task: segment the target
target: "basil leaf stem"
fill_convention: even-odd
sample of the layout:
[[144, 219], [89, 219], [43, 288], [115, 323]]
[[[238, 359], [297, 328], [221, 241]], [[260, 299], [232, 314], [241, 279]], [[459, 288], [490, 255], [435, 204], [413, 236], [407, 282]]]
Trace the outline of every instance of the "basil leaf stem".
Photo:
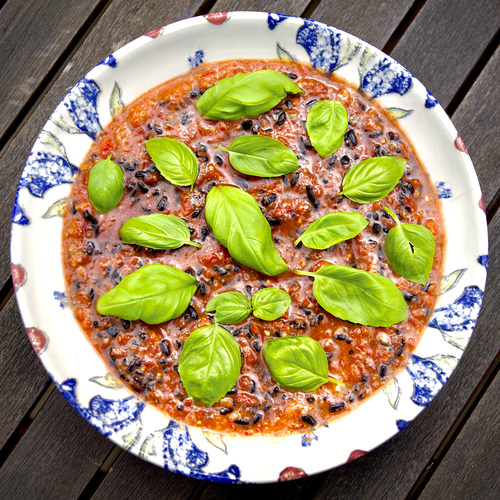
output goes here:
[[222, 79], [212, 87], [206, 90], [196, 103], [201, 115], [208, 119], [215, 120], [236, 120], [246, 117], [255, 117], [270, 110], [289, 94], [301, 94], [305, 93], [289, 78], [276, 70], [261, 70], [249, 73], [239, 73], [232, 77]]
[[246, 135], [235, 138], [228, 149], [219, 145], [218, 148], [228, 152], [231, 165], [238, 171], [245, 174], [263, 177], [277, 177], [294, 171], [299, 168], [297, 157], [290, 149], [278, 140], [266, 136], [254, 135]]
[[393, 156], [378, 157], [366, 159], [353, 166], [346, 174], [343, 180], [342, 187], [340, 195], [344, 195], [351, 200], [360, 203], [371, 203], [383, 199], [391, 192], [405, 172], [406, 162], [404, 158]]
[[270, 226], [253, 197], [241, 189], [230, 186], [215, 186], [209, 192], [206, 198], [205, 213], [206, 219], [212, 230], [216, 239], [227, 248], [230, 254], [235, 260], [244, 265], [267, 275], [274, 276], [286, 271], [288, 267], [275, 249]]
[[320, 249], [325, 249], [356, 236], [368, 225], [368, 221], [358, 213], [354, 212], [349, 213], [345, 212], [336, 212], [327, 214], [318, 219], [309, 225], [302, 235], [294, 242], [294, 247], [301, 241], [307, 248]]
[[253, 310], [253, 315], [262, 320], [271, 321], [277, 319], [283, 315], [289, 307], [292, 301], [290, 295], [284, 290], [272, 287], [269, 287], [258, 290], [253, 296], [251, 302]]
[[224, 292], [211, 299], [206, 306], [206, 311], [210, 312], [215, 310], [214, 320], [218, 323], [227, 324], [235, 324], [242, 321], [248, 317], [252, 310], [250, 299], [240, 292], [236, 291], [230, 291], [228, 292]]
[[388, 327], [405, 320], [407, 316], [407, 305], [402, 293], [391, 280], [378, 274], [372, 273], [342, 265], [328, 265], [315, 272], [307, 272], [295, 269], [296, 274], [314, 277], [313, 293], [317, 301], [324, 309], [340, 319], [364, 325]]
[[161, 250], [164, 249], [176, 249], [185, 244], [201, 248], [201, 244], [191, 241], [189, 228], [185, 222], [175, 215], [155, 214], [150, 214], [129, 219], [123, 224], [120, 230], [120, 236], [123, 243], [127, 244], [140, 245], [144, 247]]
[[390, 229], [387, 235], [385, 245], [385, 250], [390, 267], [398, 274], [411, 281], [424, 285], [426, 284], [431, 271], [435, 250], [435, 241], [431, 231], [424, 226], [410, 223], [401, 223], [393, 211], [389, 207], [384, 207], [384, 211], [390, 215], [395, 221], [396, 225]]
[[89, 173], [88, 188], [89, 199], [96, 210], [101, 213], [107, 213], [117, 206], [123, 196], [124, 188], [123, 190], [124, 175], [122, 169], [110, 159], [112, 155], [109, 155], [106, 159], [98, 161], [91, 169]]
[[198, 174], [198, 161], [193, 151], [186, 145], [178, 140], [166, 137], [156, 137], [146, 141], [146, 149], [161, 174], [170, 182], [175, 185], [182, 186], [191, 186], [192, 190]]
[[197, 280], [190, 275], [170, 266], [159, 264], [150, 264], [141, 267], [121, 280], [119, 284], [101, 296], [97, 301], [96, 307], [99, 314], [116, 316], [126, 320], [135, 320], [140, 319], [149, 324], [158, 324], [180, 316], [186, 309], [197, 288]]
[[238, 344], [232, 335], [218, 324], [214, 324], [196, 329], [189, 335], [184, 344], [179, 360], [178, 370], [183, 385], [187, 392], [188, 396], [209, 406], [220, 400], [235, 384], [239, 376], [241, 368], [241, 356]]
[[328, 362], [326, 354], [317, 340], [307, 336], [294, 336], [270, 339], [265, 341], [263, 352], [265, 361], [274, 380], [279, 384], [289, 389], [305, 392], [311, 392], [327, 382], [332, 382], [338, 385], [343, 383], [329, 376], [328, 371]]
[[322, 158], [326, 158], [335, 152], [342, 145], [348, 125], [348, 117], [346, 108], [341, 102], [337, 101], [322, 100], [315, 103], [311, 108], [307, 116], [306, 123], [306, 128], [312, 145]]

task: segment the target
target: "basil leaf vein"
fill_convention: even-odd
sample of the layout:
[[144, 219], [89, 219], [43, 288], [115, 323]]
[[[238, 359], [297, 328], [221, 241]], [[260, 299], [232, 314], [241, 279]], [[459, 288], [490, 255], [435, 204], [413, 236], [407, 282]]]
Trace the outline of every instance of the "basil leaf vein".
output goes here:
[[232, 77], [225, 78], [219, 81], [212, 87], [206, 90], [196, 103], [201, 115], [208, 119], [215, 120], [235, 120], [247, 117], [255, 117], [270, 110], [289, 94], [303, 94], [303, 91], [289, 78], [276, 70], [261, 70], [250, 73], [239, 73]]
[[393, 156], [381, 157], [366, 159], [353, 166], [346, 174], [343, 180], [341, 194], [358, 203], [369, 203], [383, 199], [391, 192], [405, 172], [406, 162], [404, 158]]
[[240, 292], [236, 291], [229, 291], [217, 295], [209, 301], [205, 310], [210, 312], [215, 310], [214, 320], [218, 323], [227, 324], [235, 324], [242, 321], [248, 317], [252, 310], [250, 299]]
[[180, 316], [186, 309], [197, 288], [197, 280], [192, 276], [176, 268], [160, 264], [152, 264], [143, 266], [122, 279], [119, 284], [104, 294], [97, 300], [96, 307], [99, 314], [116, 316], [126, 320], [135, 320], [140, 319], [149, 324], [158, 324]]
[[298, 391], [307, 392], [313, 391], [329, 381], [337, 384], [342, 383], [333, 378], [329, 377], [327, 356], [318, 341], [310, 337], [304, 336], [294, 336], [265, 340], [263, 352], [265, 361], [274, 380], [284, 387]]
[[238, 171], [245, 174], [263, 177], [277, 177], [294, 171], [299, 168], [297, 157], [290, 149], [278, 140], [265, 136], [255, 135], [253, 136], [246, 135], [235, 138], [228, 149], [219, 145], [218, 148], [228, 152], [231, 165]]
[[291, 303], [291, 297], [287, 292], [281, 289], [270, 287], [269, 287], [258, 290], [253, 296], [251, 302], [253, 310], [253, 315], [262, 320], [271, 321], [277, 319], [283, 315], [289, 307]]
[[223, 397], [235, 384], [239, 376], [241, 368], [241, 356], [238, 344], [229, 332], [217, 324], [214, 324], [196, 329], [189, 335], [184, 344], [179, 360], [178, 370], [183, 385], [188, 395], [196, 401], [200, 401], [209, 407]]
[[354, 212], [349, 213], [345, 212], [328, 213], [309, 225], [302, 235], [294, 242], [294, 247], [301, 241], [307, 248], [320, 249], [325, 249], [346, 240], [356, 236], [368, 225], [368, 221], [358, 213]]
[[138, 245], [158, 250], [167, 249], [176, 249], [185, 244], [194, 246], [201, 248], [201, 244], [191, 241], [189, 228], [185, 222], [175, 215], [155, 214], [150, 214], [129, 219], [123, 224], [120, 230], [120, 236], [123, 243]]
[[239, 188], [228, 186], [216, 186], [211, 189], [206, 198], [205, 213], [207, 222], [211, 227], [216, 239], [227, 248], [230, 254], [235, 260], [244, 265], [267, 275], [274, 276], [286, 271], [288, 267], [275, 249], [270, 226], [253, 197]]
[[396, 225], [390, 229], [386, 237], [385, 250], [390, 267], [398, 274], [411, 281], [424, 285], [426, 284], [431, 271], [435, 250], [435, 241], [431, 231], [424, 226], [410, 223], [401, 223], [393, 211], [387, 207], [383, 208], [396, 221]]
[[310, 276], [314, 277], [313, 293], [317, 301], [324, 309], [340, 319], [364, 325], [388, 327], [405, 320], [407, 316], [407, 305], [402, 293], [391, 280], [378, 274], [372, 273], [342, 265], [328, 265], [315, 272], [295, 271], [299, 275]]
[[101, 213], [107, 213], [117, 206], [123, 196], [124, 188], [123, 190], [124, 175], [122, 169], [110, 159], [111, 155], [106, 159], [98, 161], [91, 169], [89, 173], [88, 188], [89, 199], [96, 210]]
[[322, 158], [326, 158], [335, 152], [342, 145], [348, 125], [348, 117], [346, 108], [341, 102], [337, 101], [322, 100], [315, 103], [311, 108], [307, 116], [306, 123], [306, 128], [312, 145]]
[[198, 162], [196, 157], [192, 150], [186, 145], [178, 140], [166, 137], [156, 137], [146, 141], [146, 149], [161, 174], [170, 182], [175, 185], [182, 186], [191, 186], [192, 190], [198, 174]]

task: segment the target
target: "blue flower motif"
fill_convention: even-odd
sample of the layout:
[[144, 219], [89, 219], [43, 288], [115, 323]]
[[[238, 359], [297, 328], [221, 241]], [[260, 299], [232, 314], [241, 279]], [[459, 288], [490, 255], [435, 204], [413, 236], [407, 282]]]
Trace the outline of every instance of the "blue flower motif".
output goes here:
[[469, 337], [477, 321], [481, 306], [483, 295], [483, 291], [476, 286], [470, 286], [465, 288], [463, 293], [456, 301], [449, 305], [434, 311], [433, 317], [428, 326], [434, 328], [438, 329], [443, 332], [450, 332], [465, 331], [467, 336]]
[[339, 31], [325, 25], [306, 20], [297, 32], [296, 41], [299, 45], [303, 46], [309, 56], [312, 67], [323, 71], [330, 74], [341, 66], [341, 36]]
[[397, 427], [399, 431], [401, 431], [408, 426], [411, 422], [412, 421], [401, 420], [403, 419], [398, 419], [396, 422]]
[[55, 186], [66, 183], [72, 183], [76, 174], [78, 169], [75, 165], [71, 164], [67, 158], [49, 153], [39, 151], [30, 153], [24, 169], [19, 183], [14, 205], [12, 222], [21, 225], [29, 225], [29, 219], [25, 214], [19, 202], [19, 198], [21, 190], [26, 187], [32, 195], [39, 198], [43, 198], [47, 190]]
[[452, 193], [451, 189], [447, 188], [444, 182], [442, 181], [441, 181], [436, 183], [436, 187], [438, 195], [438, 198], [443, 199], [448, 199], [452, 197]]
[[483, 266], [484, 266], [487, 271], [488, 267], [488, 255], [482, 255], [478, 257], [478, 263]]
[[204, 62], [204, 51], [200, 49], [201, 50], [197, 50], [193, 56], [188, 56], [188, 61], [191, 68], [194, 68], [200, 65]]
[[403, 67], [393, 60], [388, 57], [379, 57], [374, 53], [365, 48], [360, 65], [360, 83], [359, 90], [362, 91], [371, 98], [377, 98], [388, 93], [396, 93], [403, 95], [410, 90], [412, 83], [412, 75]]
[[79, 403], [76, 396], [76, 390], [77, 381], [74, 379], [69, 379], [59, 385], [59, 389], [74, 408], [92, 425], [105, 436], [122, 430], [134, 423], [140, 422], [140, 415], [145, 405], [132, 396], [121, 400], [108, 400], [99, 395], [95, 396], [90, 400], [88, 408], [82, 407]]
[[454, 367], [459, 360], [452, 356], [441, 355], [428, 358], [421, 358], [413, 354], [410, 361], [406, 368], [412, 378], [414, 386], [414, 391], [411, 400], [416, 404], [420, 406], [427, 406], [434, 398], [441, 389], [448, 379]]
[[308, 432], [302, 436], [301, 442], [301, 446], [304, 447], [310, 447], [313, 441], [317, 441], [319, 439], [318, 436], [311, 432]]
[[233, 483], [238, 481], [240, 477], [240, 469], [234, 464], [224, 471], [217, 473], [209, 473], [202, 470], [209, 462], [209, 458], [207, 453], [201, 450], [194, 444], [190, 435], [186, 427], [180, 425], [174, 421], [170, 421], [169, 425], [163, 432], [163, 446], [162, 453], [165, 468], [173, 472], [178, 472], [190, 477], [221, 482]]
[[66, 294], [62, 292], [54, 291], [53, 294], [55, 299], [60, 302], [60, 307], [63, 308], [67, 305], [68, 305], [68, 298]]
[[97, 111], [97, 99], [101, 89], [95, 81], [84, 78], [63, 98], [62, 105], [66, 110], [72, 123], [71, 125], [61, 114], [52, 116], [51, 119], [57, 126], [69, 133], [84, 133], [94, 140], [97, 138], [97, 134], [102, 130]]
[[438, 104], [438, 102], [431, 93], [427, 90], [427, 94], [425, 103], [425, 107], [429, 109], [433, 108], [434, 107]]
[[117, 66], [117, 61], [114, 55], [113, 56], [112, 54], [108, 56], [103, 60], [98, 64], [106, 65], [113, 68]]
[[268, 26], [270, 30], [274, 30], [277, 24], [283, 21], [289, 17], [290, 16], [279, 14], [273, 13], [269, 13], [268, 16]]

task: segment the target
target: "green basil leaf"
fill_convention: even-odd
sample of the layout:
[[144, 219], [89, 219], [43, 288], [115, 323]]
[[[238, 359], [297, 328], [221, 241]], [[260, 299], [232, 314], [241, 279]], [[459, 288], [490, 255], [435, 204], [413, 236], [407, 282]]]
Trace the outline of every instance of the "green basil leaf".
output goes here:
[[306, 123], [306, 128], [312, 145], [322, 158], [326, 158], [335, 152], [342, 145], [348, 125], [348, 116], [346, 108], [341, 102], [337, 101], [322, 100], [315, 103], [311, 108], [307, 116]]
[[111, 156], [110, 154], [107, 159], [98, 161], [91, 169], [89, 173], [88, 188], [89, 199], [96, 210], [101, 213], [107, 213], [117, 206], [123, 195], [123, 189], [124, 175], [122, 170], [117, 164], [110, 160]]
[[299, 167], [296, 155], [291, 150], [278, 140], [266, 136], [254, 135], [246, 135], [235, 138], [228, 149], [219, 145], [218, 148], [228, 152], [231, 165], [238, 171], [245, 174], [263, 177], [277, 177], [297, 170]]
[[138, 245], [154, 249], [175, 249], [180, 247], [185, 244], [194, 246], [201, 248], [201, 244], [191, 241], [189, 228], [185, 222], [175, 215], [155, 214], [150, 214], [129, 219], [123, 224], [120, 230], [120, 236], [123, 243]]
[[301, 241], [306, 247], [316, 249], [325, 249], [356, 236], [368, 225], [368, 221], [358, 213], [354, 212], [349, 213], [343, 212], [329, 213], [314, 221], [294, 243], [295, 247]]
[[206, 90], [197, 102], [197, 106], [202, 116], [212, 120], [235, 120], [247, 117], [255, 117], [270, 110], [289, 94], [303, 94], [302, 90], [289, 78], [280, 72], [272, 70], [261, 70], [250, 73], [239, 73], [234, 76], [220, 80], [212, 87]]
[[396, 226], [390, 229], [387, 235], [385, 245], [385, 250], [390, 267], [398, 274], [411, 281], [424, 285], [426, 284], [431, 271], [435, 250], [435, 241], [431, 231], [422, 225], [407, 223], [401, 223], [393, 211], [386, 207], [383, 209], [391, 215], [396, 222]]
[[388, 327], [405, 320], [407, 316], [407, 305], [402, 293], [391, 280], [378, 274], [368, 272], [341, 265], [328, 265], [315, 272], [295, 271], [297, 274], [314, 277], [313, 294], [320, 305], [333, 315], [344, 320], [364, 325]]
[[298, 391], [307, 392], [313, 391], [329, 381], [337, 384], [342, 383], [328, 375], [328, 362], [326, 354], [317, 340], [306, 336], [294, 336], [266, 340], [263, 349], [264, 358], [273, 379], [282, 386]]
[[112, 315], [127, 320], [135, 320], [140, 319], [149, 324], [158, 324], [180, 316], [186, 309], [197, 288], [197, 280], [190, 275], [170, 266], [159, 264], [152, 264], [143, 266], [122, 279], [120, 283], [99, 298], [96, 305], [98, 313], [102, 315]]
[[289, 307], [291, 303], [291, 297], [287, 292], [281, 289], [270, 287], [258, 290], [253, 296], [251, 302], [253, 310], [253, 315], [262, 320], [271, 321], [277, 319], [283, 315]]
[[214, 318], [217, 323], [228, 324], [236, 324], [246, 319], [252, 310], [250, 299], [240, 292], [234, 291], [230, 291], [217, 295], [209, 301], [206, 307], [206, 311], [216, 311]]
[[215, 238], [228, 249], [229, 253], [235, 260], [244, 265], [267, 275], [275, 276], [289, 269], [274, 247], [270, 225], [263, 215], [257, 203], [252, 196], [241, 189], [230, 186], [216, 186], [211, 189], [206, 198], [205, 213], [206, 219], [213, 231]]
[[340, 194], [358, 203], [370, 203], [385, 198], [392, 190], [405, 172], [406, 162], [404, 158], [393, 156], [380, 157], [372, 158], [362, 161], [355, 165], [346, 173]]
[[238, 344], [232, 335], [218, 324], [214, 324], [194, 330], [185, 341], [179, 360], [178, 370], [181, 380], [188, 395], [196, 401], [200, 401], [209, 407], [221, 399], [235, 384], [239, 376], [241, 367], [241, 356]]
[[192, 190], [198, 174], [198, 162], [196, 157], [192, 150], [185, 144], [175, 139], [164, 137], [156, 137], [146, 141], [146, 148], [153, 161], [160, 172], [168, 181], [175, 185], [182, 186], [191, 186]]

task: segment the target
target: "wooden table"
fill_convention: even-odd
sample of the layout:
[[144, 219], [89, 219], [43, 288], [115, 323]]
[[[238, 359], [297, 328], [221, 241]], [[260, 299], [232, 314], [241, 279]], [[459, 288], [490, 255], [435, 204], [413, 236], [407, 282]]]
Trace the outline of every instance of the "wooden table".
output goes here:
[[[2, 188], [0, 226], [1, 233], [0, 294], [0, 498], [150, 498], [243, 498], [267, 495], [277, 498], [499, 498], [500, 418], [499, 389], [500, 340], [498, 315], [500, 271], [500, 214], [496, 214], [500, 201], [500, 122], [498, 118], [500, 65], [499, 31], [500, 5], [497, 0], [387, 0], [383, 2], [328, 0], [180, 0], [172, 3], [164, 0], [0, 0], [0, 176]], [[434, 401], [402, 432], [366, 456], [331, 471], [294, 482], [269, 485], [219, 485], [191, 479], [162, 470], [120, 450], [85, 422], [54, 387], [30, 346], [13, 295], [9, 263], [10, 220], [16, 187], [25, 161], [39, 131], [59, 101], [83, 74], [115, 49], [156, 27], [195, 15], [228, 10], [264, 10], [308, 17], [346, 30], [392, 55], [428, 87], [450, 116], [468, 148], [481, 184], [489, 221], [490, 265], [484, 302], [478, 325], [457, 369]]]

